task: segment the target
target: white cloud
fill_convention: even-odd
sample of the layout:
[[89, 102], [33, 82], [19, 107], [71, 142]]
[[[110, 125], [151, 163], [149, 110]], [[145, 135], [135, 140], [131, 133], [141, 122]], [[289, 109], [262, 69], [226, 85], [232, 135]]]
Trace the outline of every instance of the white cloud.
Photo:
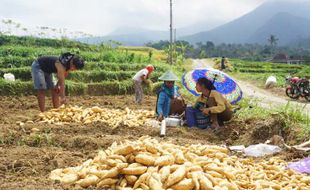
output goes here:
[[[99, 35], [106, 34], [121, 26], [141, 27], [150, 29], [165, 30], [169, 28], [169, 0], [0, 0], [0, 18], [10, 18], [19, 22], [28, 27], [43, 26], [47, 26], [57, 28], [66, 28], [72, 31], [82, 31], [93, 34]], [[181, 27], [204, 21], [213, 22], [219, 22], [223, 23], [234, 19], [243, 15], [257, 7], [266, 0], [173, 0], [174, 4], [174, 21], [177, 27]]]

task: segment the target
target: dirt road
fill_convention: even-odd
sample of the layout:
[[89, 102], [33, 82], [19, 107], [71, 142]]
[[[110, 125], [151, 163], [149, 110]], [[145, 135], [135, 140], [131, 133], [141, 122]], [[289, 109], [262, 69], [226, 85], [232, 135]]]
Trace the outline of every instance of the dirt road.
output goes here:
[[[243, 92], [245, 97], [249, 97], [256, 98], [259, 100], [259, 105], [265, 108], [272, 108], [287, 105], [289, 101], [291, 105], [293, 105], [300, 108], [304, 108], [304, 112], [310, 117], [310, 103], [304, 102], [299, 102], [290, 100], [289, 98], [283, 97], [278, 96], [271, 92], [267, 90], [258, 87], [246, 81], [236, 80], [241, 88]], [[193, 60], [193, 68], [213, 67], [214, 63], [211, 59], [197, 59]]]

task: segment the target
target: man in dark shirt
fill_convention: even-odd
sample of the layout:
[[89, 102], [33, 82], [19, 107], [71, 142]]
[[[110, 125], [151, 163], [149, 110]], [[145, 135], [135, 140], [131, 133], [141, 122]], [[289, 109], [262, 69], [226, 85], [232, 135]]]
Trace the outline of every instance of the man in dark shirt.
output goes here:
[[223, 56], [221, 60], [221, 70], [224, 70], [226, 68], [225, 63], [225, 57]]
[[[38, 100], [40, 111], [43, 112], [45, 111], [45, 90], [51, 90], [53, 105], [55, 109], [61, 105], [66, 103], [65, 92], [65, 78], [68, 72], [78, 69], [82, 69], [84, 66], [84, 61], [76, 55], [69, 53], [64, 53], [60, 57], [52, 56], [43, 56], [34, 61], [32, 65], [32, 78], [34, 83], [34, 87], [38, 92]], [[56, 73], [58, 81], [55, 87], [52, 78], [52, 73]]]

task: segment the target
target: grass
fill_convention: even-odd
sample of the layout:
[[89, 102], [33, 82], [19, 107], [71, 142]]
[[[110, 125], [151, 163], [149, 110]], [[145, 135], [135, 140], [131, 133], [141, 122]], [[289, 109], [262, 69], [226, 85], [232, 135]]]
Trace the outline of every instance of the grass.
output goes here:
[[263, 73], [255, 73], [257, 74], [249, 73], [233, 72], [229, 74], [237, 79], [244, 81], [254, 81], [258, 87], [264, 87], [266, 81], [269, 76], [276, 76], [277, 80], [276, 88], [277, 87], [282, 88], [286, 87], [286, 83], [285, 79], [286, 75], [285, 74], [281, 74], [267, 73], [269, 74]]
[[279, 121], [284, 124], [284, 128], [296, 132], [296, 136], [298, 141], [308, 140], [310, 133], [310, 120], [309, 113], [305, 113], [304, 107], [297, 107], [292, 105], [288, 102], [286, 105], [273, 108], [269, 109], [263, 108], [258, 105], [259, 101], [258, 99], [243, 98], [238, 104], [240, 107], [235, 116], [236, 121], [257, 120], [271, 120], [276, 118]]
[[[251, 98], [244, 98], [233, 107], [239, 108], [236, 113], [233, 119], [236, 123], [242, 123], [245, 121], [249, 121], [253, 126], [253, 121], [273, 121], [275, 120], [281, 122], [282, 126], [292, 132], [297, 141], [301, 141], [308, 140], [310, 133], [310, 113], [305, 113], [304, 107], [297, 107], [289, 103], [283, 106], [276, 107], [268, 109], [259, 106], [259, 99]], [[258, 86], [264, 86], [266, 79], [271, 75], [264, 73], [249, 73], [231, 72], [230, 75], [242, 80], [249, 80], [257, 82]], [[182, 96], [187, 100], [187, 102], [193, 103], [198, 98], [191, 94], [184, 88], [182, 88], [181, 91]], [[278, 86], [285, 86], [285, 72], [280, 79], [278, 76]], [[290, 65], [287, 67], [300, 67], [300, 65]], [[287, 65], [276, 65], [276, 67], [283, 67]]]
[[159, 61], [165, 61], [167, 58], [164, 51], [163, 50], [159, 50], [149, 47], [133, 47], [125, 46], [122, 46], [118, 47], [119, 50], [128, 51], [128, 53], [134, 53], [138, 55], [149, 56], [149, 52], [152, 52], [152, 59]]
[[230, 74], [238, 79], [244, 80], [255, 81], [257, 82], [258, 86], [263, 87], [265, 83], [265, 82], [269, 76], [275, 76], [277, 79], [277, 87], [281, 88], [285, 87], [285, 77], [289, 75], [293, 76], [306, 77], [310, 77], [310, 66], [304, 65], [283, 64], [264, 62], [259, 62], [247, 61], [236, 59], [231, 59], [229, 61], [233, 67], [232, 72], [230, 72]]

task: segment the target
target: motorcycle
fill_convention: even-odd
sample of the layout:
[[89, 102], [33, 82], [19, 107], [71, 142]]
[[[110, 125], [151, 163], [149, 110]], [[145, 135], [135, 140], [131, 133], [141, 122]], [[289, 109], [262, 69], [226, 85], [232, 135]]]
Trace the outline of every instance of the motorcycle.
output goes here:
[[303, 97], [308, 101], [310, 101], [310, 91], [309, 80], [305, 78], [293, 77], [289, 76], [287, 77], [286, 78], [286, 82], [288, 85], [286, 88], [286, 95], [291, 98], [294, 99], [298, 99], [299, 97]]

